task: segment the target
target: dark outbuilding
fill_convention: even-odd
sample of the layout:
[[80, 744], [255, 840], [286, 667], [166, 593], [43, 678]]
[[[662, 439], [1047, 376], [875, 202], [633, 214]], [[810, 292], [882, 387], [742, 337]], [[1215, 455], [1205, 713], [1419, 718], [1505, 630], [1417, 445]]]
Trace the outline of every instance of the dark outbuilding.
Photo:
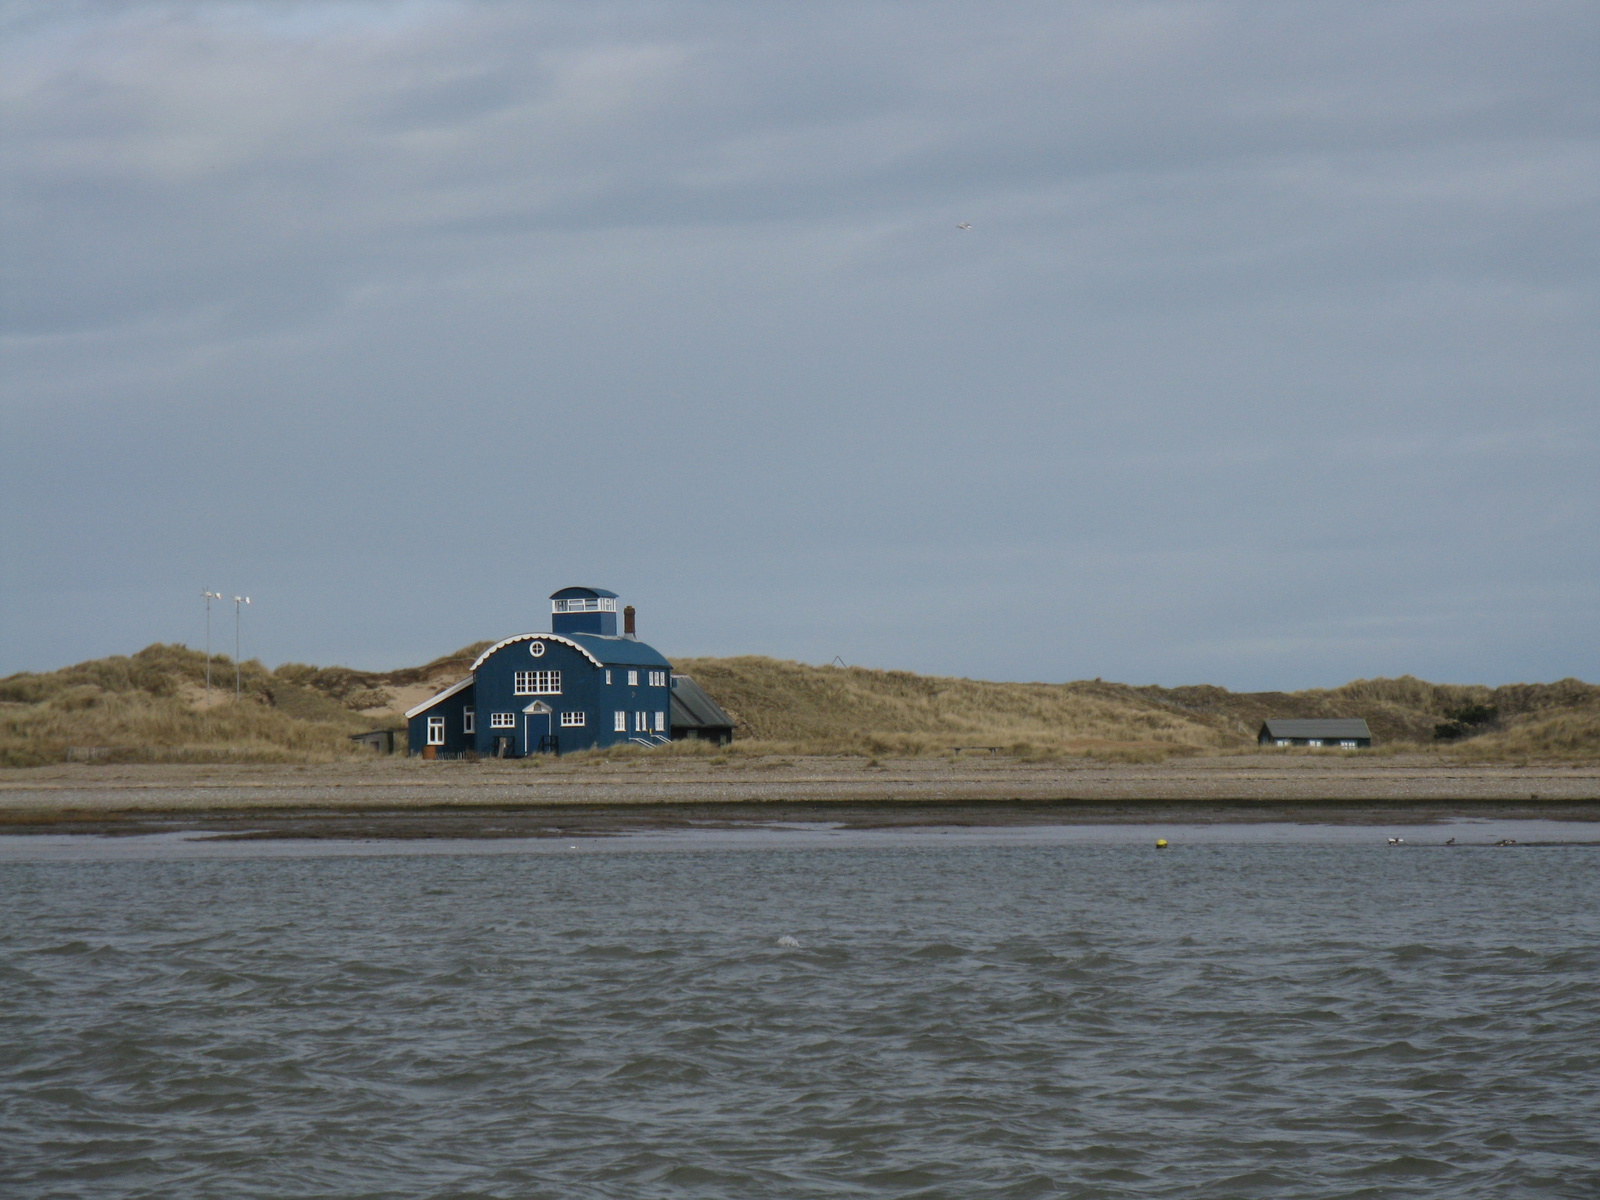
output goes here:
[[378, 754], [393, 754], [395, 749], [395, 731], [391, 729], [385, 729], [350, 735], [350, 740], [369, 749]]
[[1315, 719], [1277, 719], [1265, 720], [1258, 734], [1258, 743], [1263, 746], [1298, 746], [1350, 749], [1369, 748], [1372, 744], [1372, 735], [1365, 720], [1357, 718]]
[[714, 741], [719, 745], [732, 742], [734, 719], [724, 710], [689, 676], [674, 674], [671, 678], [671, 736], [673, 740], [697, 739]]

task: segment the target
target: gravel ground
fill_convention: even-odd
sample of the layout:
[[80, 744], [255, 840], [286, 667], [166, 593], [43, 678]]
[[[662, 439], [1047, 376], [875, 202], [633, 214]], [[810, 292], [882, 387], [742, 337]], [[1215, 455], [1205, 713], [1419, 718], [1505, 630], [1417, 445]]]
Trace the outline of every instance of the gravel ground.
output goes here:
[[1426, 756], [1265, 755], [1188, 758], [1148, 766], [1088, 761], [1028, 763], [1005, 758], [869, 760], [842, 757], [738, 758], [721, 764], [697, 758], [430, 763], [400, 758], [305, 766], [89, 765], [0, 771], [0, 825], [11, 831], [141, 832], [154, 828], [217, 828], [266, 836], [532, 836], [684, 824], [826, 819], [864, 825], [1048, 823], [1169, 819], [1178, 813], [1191, 820], [1300, 820], [1377, 822], [1470, 815], [1600, 819], [1600, 764], [1461, 764]]

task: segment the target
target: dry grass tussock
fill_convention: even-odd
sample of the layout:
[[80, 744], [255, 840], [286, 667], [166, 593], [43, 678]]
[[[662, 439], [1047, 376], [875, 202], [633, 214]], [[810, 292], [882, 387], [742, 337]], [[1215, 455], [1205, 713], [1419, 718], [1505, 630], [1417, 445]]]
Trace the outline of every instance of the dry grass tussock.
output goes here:
[[0, 766], [26, 766], [59, 761], [74, 754], [95, 760], [183, 762], [324, 762], [353, 756], [347, 733], [356, 731], [351, 724], [294, 717], [251, 699], [201, 712], [179, 698], [102, 692], [91, 687], [76, 687], [47, 703], [30, 706], [0, 705]]
[[[155, 644], [135, 654], [90, 661], [54, 672], [17, 674], [0, 680], [0, 766], [26, 766], [57, 762], [74, 755], [108, 761], [293, 762], [329, 761], [364, 754], [347, 740], [350, 733], [396, 724], [358, 712], [384, 703], [386, 678], [340, 668], [315, 668], [290, 663], [271, 672], [256, 660], [240, 664], [241, 699], [234, 703], [234, 663], [225, 656], [213, 656], [211, 705], [205, 705], [205, 655], [182, 646]], [[447, 673], [457, 655], [439, 661]]]
[[1034, 758], [1086, 755], [1141, 761], [1222, 749], [1237, 740], [1236, 733], [1180, 707], [1141, 695], [1137, 689], [1099, 683], [1062, 685], [1001, 683], [852, 668], [815, 667], [757, 657], [681, 660], [676, 668], [691, 675], [736, 718], [740, 736], [793, 751], [893, 755], [949, 754], [976, 747], [993, 747], [1013, 757]]
[[1450, 753], [1465, 759], [1482, 761], [1589, 760], [1600, 757], [1600, 704], [1575, 710], [1531, 713], [1511, 721], [1503, 727], [1461, 742], [1451, 747]]
[[1080, 756], [1136, 763], [1195, 753], [1254, 752], [1257, 732], [1267, 717], [1362, 717], [1374, 730], [1377, 754], [1436, 748], [1435, 731], [1452, 713], [1474, 704], [1496, 709], [1500, 721], [1482, 737], [1450, 745], [1449, 753], [1593, 759], [1600, 756], [1600, 737], [1582, 714], [1600, 708], [1600, 688], [1577, 680], [1498, 687], [1439, 685], [1409, 677], [1355, 681], [1342, 687], [1289, 693], [1233, 693], [1217, 686], [1135, 687], [1096, 680], [1058, 684], [997, 683], [853, 668], [816, 667], [755, 657], [678, 660], [676, 668], [695, 677], [738, 721], [739, 735], [784, 751], [900, 755], [955, 753], [960, 747], [991, 746], [1022, 760]]
[[[652, 750], [628, 745], [583, 756], [599, 764], [687, 756], [718, 763], [795, 754], [844, 754], [875, 758], [973, 753], [981, 746], [1022, 761], [1082, 757], [1147, 764], [1178, 755], [1253, 752], [1259, 723], [1267, 717], [1363, 716], [1373, 729], [1381, 753], [1430, 747], [1452, 755], [1490, 759], [1600, 759], [1600, 687], [1573, 680], [1495, 688], [1433, 684], [1409, 677], [1357, 681], [1338, 688], [1288, 693], [1232, 693], [1217, 687], [1135, 687], [1096, 680], [1061, 684], [1000, 683], [854, 668], [817, 667], [759, 657], [678, 660], [676, 669], [691, 675], [736, 718], [737, 741], [729, 749], [691, 742]], [[233, 702], [234, 663], [221, 655], [213, 658], [213, 704], [203, 705], [204, 655], [182, 646], [154, 645], [133, 655], [90, 661], [57, 671], [0, 678], [0, 766], [41, 765], [75, 755], [116, 761], [317, 762], [367, 755], [348, 741], [348, 734], [374, 728], [403, 728], [394, 692], [422, 690], [458, 679], [485, 642], [418, 666], [386, 673], [288, 663], [270, 671], [254, 660], [240, 665], [244, 699]], [[1441, 745], [1433, 740], [1441, 722], [1473, 706], [1495, 714], [1461, 740]]]

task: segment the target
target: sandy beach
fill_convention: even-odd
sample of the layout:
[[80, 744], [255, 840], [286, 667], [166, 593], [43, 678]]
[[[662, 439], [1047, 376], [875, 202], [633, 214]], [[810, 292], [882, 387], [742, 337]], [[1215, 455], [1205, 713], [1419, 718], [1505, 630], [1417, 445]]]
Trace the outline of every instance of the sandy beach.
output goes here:
[[425, 762], [400, 758], [321, 765], [72, 765], [0, 772], [0, 828], [7, 832], [141, 832], [205, 828], [232, 835], [305, 837], [556, 836], [699, 824], [827, 820], [856, 826], [955, 825], [1171, 820], [1208, 821], [1422, 822], [1468, 816], [1600, 820], [1600, 764], [1449, 764], [1431, 756], [1371, 758], [1249, 755], [1185, 759], [1144, 766], [1080, 760], [1031, 763], [1002, 758], [871, 760], [847, 757], [595, 761]]

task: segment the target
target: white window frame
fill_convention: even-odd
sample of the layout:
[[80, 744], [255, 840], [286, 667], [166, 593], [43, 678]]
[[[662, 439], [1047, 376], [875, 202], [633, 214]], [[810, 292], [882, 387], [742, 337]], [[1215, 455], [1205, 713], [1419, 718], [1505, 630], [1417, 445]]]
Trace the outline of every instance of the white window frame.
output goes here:
[[613, 684], [612, 669], [605, 669], [605, 684], [609, 686]]
[[1359, 748], [1356, 740], [1340, 740], [1339, 746], [1343, 749], [1352, 749]]
[[561, 695], [561, 672], [557, 670], [514, 671], [514, 683], [513, 694], [518, 696]]
[[463, 732], [466, 734], [475, 734], [475, 710], [474, 706], [465, 706], [463, 709]]
[[667, 686], [667, 673], [664, 671], [650, 671], [648, 674], [648, 686], [657, 687]]
[[616, 711], [614, 714], [614, 732], [627, 732], [627, 713], [624, 711]]
[[636, 670], [628, 670], [627, 684], [631, 687], [638, 686], [639, 672]]
[[490, 729], [508, 729], [515, 730], [517, 726], [516, 714], [512, 712], [495, 712], [490, 715]]
[[634, 732], [645, 733], [649, 732], [649, 713], [642, 711], [636, 711], [634, 714]]
[[617, 612], [617, 598], [589, 597], [574, 597], [576, 598], [559, 599], [552, 601], [552, 613], [609, 612]]
[[441, 746], [445, 744], [445, 718], [441, 716], [431, 716], [427, 718], [426, 737], [426, 745], [433, 746]]
[[564, 728], [586, 727], [586, 711], [562, 711], [559, 725]]
[[1292, 740], [1287, 738], [1279, 738], [1274, 740], [1277, 747], [1288, 747], [1292, 745]]
[[658, 710], [654, 715], [654, 732], [663, 733], [666, 731], [666, 713]]

